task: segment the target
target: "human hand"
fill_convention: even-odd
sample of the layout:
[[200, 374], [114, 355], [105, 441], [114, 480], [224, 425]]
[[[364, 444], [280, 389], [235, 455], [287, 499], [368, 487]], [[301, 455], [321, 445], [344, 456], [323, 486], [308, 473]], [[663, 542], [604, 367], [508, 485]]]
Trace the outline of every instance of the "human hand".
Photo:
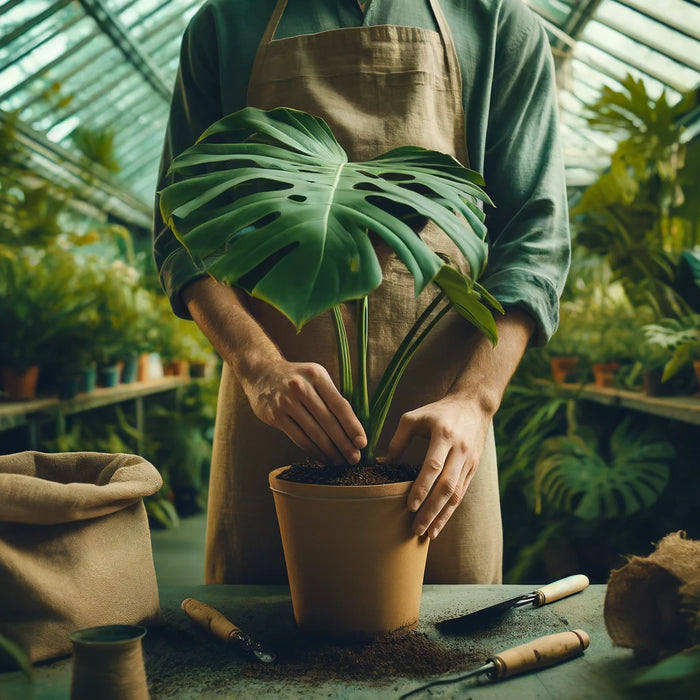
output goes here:
[[447, 397], [404, 414], [391, 441], [385, 460], [394, 462], [400, 458], [414, 436], [428, 437], [429, 443], [422, 468], [408, 496], [408, 508], [416, 513], [412, 531], [419, 536], [427, 533], [432, 540], [436, 538], [462, 500], [478, 466], [492, 416], [475, 402], [452, 396]]
[[260, 372], [256, 380], [243, 386], [255, 415], [265, 423], [282, 431], [299, 447], [311, 457], [335, 464], [347, 463], [356, 464], [360, 459], [360, 451], [367, 443], [365, 432], [347, 400], [339, 392], [325, 368], [317, 363], [302, 363], [280, 360], [267, 364], [264, 372]]

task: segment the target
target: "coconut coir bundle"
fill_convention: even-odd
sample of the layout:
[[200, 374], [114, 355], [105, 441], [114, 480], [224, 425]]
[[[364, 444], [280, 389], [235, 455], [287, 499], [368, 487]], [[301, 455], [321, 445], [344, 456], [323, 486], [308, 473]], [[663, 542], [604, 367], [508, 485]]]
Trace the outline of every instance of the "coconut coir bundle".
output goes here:
[[609, 578], [604, 609], [606, 627], [614, 645], [632, 648], [636, 655], [651, 659], [663, 658], [700, 642], [700, 541], [686, 539], [683, 531], [666, 535], [658, 544], [656, 550], [647, 557], [632, 556], [626, 565], [612, 572]]

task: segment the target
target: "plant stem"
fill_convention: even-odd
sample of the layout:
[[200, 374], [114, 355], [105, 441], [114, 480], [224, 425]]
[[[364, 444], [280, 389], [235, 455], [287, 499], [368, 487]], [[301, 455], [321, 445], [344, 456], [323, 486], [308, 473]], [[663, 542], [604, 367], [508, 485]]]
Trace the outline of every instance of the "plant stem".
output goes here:
[[340, 389], [343, 396], [354, 406], [353, 391], [353, 381], [350, 354], [348, 340], [340, 306], [333, 306], [332, 311], [336, 336], [338, 355], [339, 374], [341, 386]]
[[[365, 296], [357, 301], [357, 378], [354, 407], [357, 416], [366, 431], [369, 425], [370, 410], [369, 406], [367, 360], [368, 340], [368, 298]], [[371, 457], [365, 454], [367, 447], [363, 453], [363, 462]]]
[[413, 325], [392, 358], [384, 373], [373, 398], [371, 409], [371, 420], [367, 434], [368, 444], [365, 449], [368, 459], [373, 459], [375, 454], [376, 446], [381, 435], [387, 415], [399, 381], [409, 363], [419, 346], [435, 326], [452, 307], [449, 301], [421, 331], [421, 329], [445, 296], [444, 292], [440, 292], [426, 308]]

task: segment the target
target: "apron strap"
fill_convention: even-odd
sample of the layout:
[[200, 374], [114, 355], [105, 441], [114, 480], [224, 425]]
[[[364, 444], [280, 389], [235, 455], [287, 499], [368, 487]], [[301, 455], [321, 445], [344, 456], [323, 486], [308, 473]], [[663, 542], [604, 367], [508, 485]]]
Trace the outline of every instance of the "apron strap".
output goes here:
[[282, 16], [286, 8], [287, 0], [277, 0], [277, 2], [261, 40], [261, 44], [267, 44], [271, 42], [277, 29]]
[[460, 89], [456, 91], [461, 93], [461, 71], [453, 39], [445, 17], [438, 0], [430, 0], [430, 5], [437, 24], [440, 35], [442, 39], [445, 50], [447, 65], [450, 76], [452, 76], [453, 82], [458, 84], [452, 86]]
[[[438, 0], [429, 0], [442, 39], [445, 52], [445, 57], [453, 95], [457, 96], [454, 104], [455, 116], [461, 125], [462, 136], [457, 146], [462, 148], [462, 153], [457, 153], [458, 158], [466, 167], [470, 167], [468, 151], [466, 143], [466, 122], [462, 98], [462, 81], [461, 70], [453, 38], [445, 17]], [[479, 199], [478, 206], [483, 205]]]
[[[248, 84], [248, 93], [250, 89], [250, 86], [258, 82], [261, 78], [264, 71], [264, 62], [262, 58], [263, 52], [271, 42], [276, 31], [287, 4], [287, 0], [277, 0], [276, 4], [257, 49], [252, 66]], [[246, 98], [246, 104], [250, 105], [250, 99]]]

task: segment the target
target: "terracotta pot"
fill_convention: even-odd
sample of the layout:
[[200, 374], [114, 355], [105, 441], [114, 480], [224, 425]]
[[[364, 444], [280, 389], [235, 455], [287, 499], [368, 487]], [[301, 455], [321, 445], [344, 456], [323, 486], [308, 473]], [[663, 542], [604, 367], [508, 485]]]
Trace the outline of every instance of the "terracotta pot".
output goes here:
[[36, 398], [36, 391], [39, 374], [39, 366], [33, 366], [21, 372], [11, 368], [2, 368], [2, 386], [7, 395], [10, 400], [18, 401], [31, 400]]
[[279, 479], [278, 475], [288, 467], [283, 467], [270, 472], [269, 483], [273, 493], [282, 539], [295, 619], [300, 629], [336, 639], [359, 640], [398, 630], [410, 630], [417, 624], [429, 538], [414, 536], [411, 531], [413, 516], [405, 506], [411, 482], [366, 486], [335, 486], [296, 483]]
[[699, 387], [700, 387], [700, 361], [695, 360], [697, 361], [693, 361], [693, 365], [695, 373]]
[[144, 353], [139, 356], [138, 360], [138, 364], [137, 381], [145, 381], [150, 379], [150, 371], [151, 357], [149, 353]]
[[189, 377], [189, 365], [187, 361], [183, 360], [175, 360], [166, 364], [164, 368], [164, 375], [167, 376]]
[[596, 386], [609, 388], [614, 386], [614, 383], [616, 372], [619, 368], [619, 363], [612, 362], [610, 363], [601, 363], [593, 364], [592, 368], [594, 376], [594, 382]]
[[578, 367], [579, 358], [574, 356], [568, 357], [552, 357], [550, 361], [552, 373], [554, 380], [561, 383], [565, 381], [570, 374]]

